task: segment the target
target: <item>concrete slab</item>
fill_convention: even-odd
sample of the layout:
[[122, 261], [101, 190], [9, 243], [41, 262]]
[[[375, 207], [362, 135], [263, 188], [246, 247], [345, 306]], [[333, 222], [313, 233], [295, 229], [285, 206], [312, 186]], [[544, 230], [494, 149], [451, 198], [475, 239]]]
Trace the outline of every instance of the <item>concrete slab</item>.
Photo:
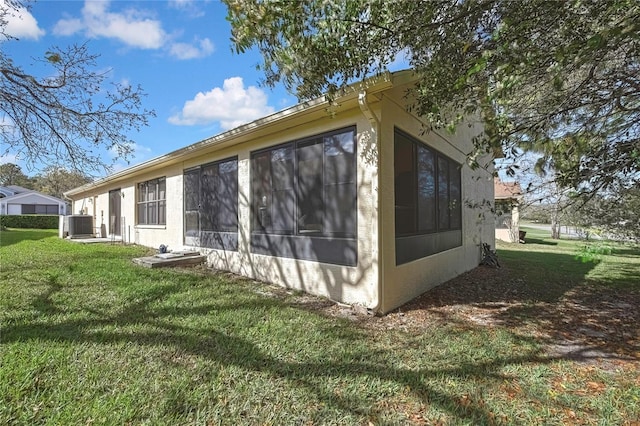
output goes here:
[[75, 243], [83, 244], [106, 243], [122, 243], [122, 239], [120, 237], [114, 238], [88, 237], [76, 238], [70, 238], [66, 237], [65, 240]]
[[191, 266], [201, 264], [206, 261], [206, 256], [195, 252], [196, 253], [179, 255], [167, 257], [151, 256], [132, 259], [135, 264], [149, 268], [155, 268], [177, 266]]

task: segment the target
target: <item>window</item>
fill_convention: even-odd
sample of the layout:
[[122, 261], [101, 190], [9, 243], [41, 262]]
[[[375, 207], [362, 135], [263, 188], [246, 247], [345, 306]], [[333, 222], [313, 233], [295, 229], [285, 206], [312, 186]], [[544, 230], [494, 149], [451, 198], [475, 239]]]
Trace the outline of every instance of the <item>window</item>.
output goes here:
[[253, 231], [280, 234], [305, 235], [309, 234], [331, 236], [356, 237], [356, 192], [354, 140], [355, 132], [353, 128], [305, 139], [252, 154], [252, 190], [254, 221]]
[[461, 165], [406, 134], [396, 129], [394, 137], [394, 149], [396, 258], [398, 264], [449, 249], [461, 245], [462, 210], [461, 205]]
[[[356, 178], [355, 127], [350, 127], [291, 142], [264, 150], [252, 153], [251, 160], [252, 188], [252, 248], [259, 253], [336, 263], [355, 263], [355, 244], [345, 240], [356, 240]], [[348, 251], [344, 261], [336, 258]], [[334, 250], [333, 254], [323, 253]]]
[[162, 177], [137, 184], [137, 203], [138, 225], [166, 225], [166, 178]]
[[256, 154], [252, 160], [252, 181], [254, 212], [254, 230], [261, 230], [274, 233], [293, 233], [294, 229], [295, 202], [294, 191], [294, 153], [293, 146], [289, 145]]
[[200, 168], [188, 171], [185, 171], [183, 181], [184, 186], [185, 214], [185, 237], [197, 237], [200, 229], [199, 220], [199, 214], [200, 204], [199, 200], [200, 194]]
[[227, 250], [237, 250], [238, 213], [238, 158], [232, 158], [206, 164], [184, 172], [185, 218], [185, 244]]
[[59, 215], [59, 205], [29, 204], [21, 204], [21, 213], [24, 214], [52, 215]]

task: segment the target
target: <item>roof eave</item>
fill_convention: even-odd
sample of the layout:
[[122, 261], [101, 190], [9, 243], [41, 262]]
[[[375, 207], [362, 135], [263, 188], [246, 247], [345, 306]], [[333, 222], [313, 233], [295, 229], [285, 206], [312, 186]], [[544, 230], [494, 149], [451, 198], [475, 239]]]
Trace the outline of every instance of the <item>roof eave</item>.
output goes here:
[[[221, 143], [240, 139], [252, 133], [270, 126], [274, 126], [284, 121], [305, 113], [313, 112], [327, 107], [329, 101], [325, 95], [296, 105], [222, 133], [155, 158], [130, 167], [74, 189], [64, 192], [64, 196], [70, 199], [76, 196], [108, 183], [120, 180], [137, 174], [145, 170], [162, 164], [173, 163], [207, 150]], [[371, 95], [388, 89], [402, 81], [413, 78], [413, 73], [408, 70], [392, 73], [387, 72], [352, 85], [343, 90], [332, 102], [341, 103], [351, 100], [356, 100], [359, 93], [365, 89]]]

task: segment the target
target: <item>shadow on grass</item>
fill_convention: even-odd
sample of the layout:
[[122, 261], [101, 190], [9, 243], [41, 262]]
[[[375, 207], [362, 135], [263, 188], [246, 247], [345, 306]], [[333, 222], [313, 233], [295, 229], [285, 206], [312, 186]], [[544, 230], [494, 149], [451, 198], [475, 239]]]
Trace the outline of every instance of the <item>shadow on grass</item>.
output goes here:
[[[428, 362], [424, 368], [403, 368], [393, 364], [385, 350], [372, 348], [369, 344], [371, 336], [345, 321], [331, 320], [322, 330], [333, 348], [338, 347], [350, 356], [328, 356], [322, 361], [286, 361], [287, 357], [269, 355], [252, 341], [220, 327], [208, 326], [183, 326], [175, 317], [205, 317], [226, 313], [244, 312], [251, 317], [250, 323], [259, 323], [270, 310], [280, 313], [286, 309], [295, 309], [280, 300], [251, 295], [236, 303], [224, 302], [182, 307], [163, 307], [158, 304], [179, 295], [193, 280], [187, 276], [169, 273], [171, 284], [159, 285], [140, 292], [114, 314], [86, 306], [76, 308], [69, 319], [60, 320], [60, 309], [51, 297], [62, 289], [54, 278], [48, 280], [47, 288], [34, 299], [33, 306], [41, 313], [35, 324], [21, 321], [5, 324], [0, 331], [0, 343], [11, 343], [31, 339], [41, 341], [101, 344], [129, 343], [151, 347], [170, 347], [178, 351], [198, 356], [225, 366], [231, 366], [283, 379], [295, 386], [300, 386], [328, 407], [368, 419], [380, 419], [389, 413], [383, 408], [373, 407], [367, 393], [337, 393], [327, 385], [325, 381], [377, 380], [395, 383], [408, 390], [417, 398], [450, 413], [454, 418], [477, 424], [490, 424], [494, 416], [482, 402], [467, 401], [461, 406], [460, 396], [454, 388], [449, 392], [432, 385], [433, 381], [452, 380], [489, 381], [497, 386], [509, 379], [502, 371], [504, 366], [552, 362], [553, 358], [543, 356], [534, 348], [512, 356], [497, 356], [478, 361], [463, 361], [449, 368], [430, 368]], [[169, 416], [185, 412], [183, 405], [190, 399], [175, 395], [173, 401], [167, 408]], [[289, 341], [297, 340], [304, 331], [293, 325], [283, 327]], [[513, 343], [528, 348], [533, 348], [531, 339], [517, 335]]]
[[[274, 330], [283, 335], [281, 353], [272, 355], [261, 344], [261, 335], [266, 340], [267, 329], [256, 329], [257, 337], [244, 337], [237, 329], [243, 327], [258, 327], [270, 315], [283, 315], [292, 306], [277, 299], [252, 294], [246, 281], [237, 281], [243, 290], [220, 289], [212, 300], [200, 300], [188, 290], [201, 284], [202, 276], [168, 271], [159, 272], [140, 270], [136, 275], [150, 282], [128, 291], [126, 295], [91, 304], [84, 301], [57, 303], [54, 296], [66, 289], [55, 274], [48, 276], [40, 293], [32, 297], [31, 307], [38, 311], [37, 318], [19, 317], [0, 324], [0, 344], [26, 341], [95, 344], [129, 343], [148, 347], [150, 351], [166, 347], [212, 361], [219, 365], [236, 367], [286, 381], [293, 387], [300, 386], [324, 405], [374, 422], [388, 414], [384, 407], [375, 407], [365, 391], [335, 393], [326, 382], [345, 383], [350, 380], [365, 382], [382, 381], [397, 384], [416, 398], [451, 414], [457, 421], [472, 424], [491, 424], [495, 420], [487, 405], [471, 400], [460, 401], [460, 389], [437, 385], [462, 381], [486, 383], [497, 388], [513, 378], [504, 373], [504, 367], [549, 363], [566, 355], [548, 356], [538, 349], [539, 338], [512, 333], [511, 344], [520, 349], [516, 354], [486, 355], [478, 360], [464, 356], [468, 348], [453, 350], [448, 348], [446, 354], [462, 359], [443, 368], [426, 356], [420, 367], [411, 368], [394, 362], [398, 359], [371, 343], [370, 335], [346, 322], [325, 319], [307, 329], [294, 322]], [[489, 309], [496, 307], [495, 320], [514, 329], [527, 322], [545, 325], [552, 336], [563, 331], [562, 302], [569, 296], [576, 309], [567, 312], [576, 322], [585, 318], [580, 309], [590, 309], [593, 302], [587, 297], [571, 297], [572, 292], [588, 296], [578, 288], [593, 265], [577, 262], [571, 255], [500, 251], [500, 257], [507, 266], [500, 270], [480, 268], [481, 276], [465, 275], [467, 282], [440, 300], [434, 299], [433, 307], [456, 303], [483, 305]], [[315, 350], [328, 356], [289, 358], [286, 352], [288, 342], [305, 341], [304, 336], [312, 327], [316, 327], [326, 337]], [[73, 264], [89, 263], [97, 268], [104, 267], [104, 259], [96, 260], [97, 249], [90, 253], [78, 252]], [[598, 320], [606, 321], [606, 315], [615, 315], [614, 310], [635, 310], [608, 298]], [[190, 400], [177, 394], [166, 408], [168, 415], [188, 411], [182, 406]], [[128, 285], [122, 282], [112, 282], [102, 285], [116, 290]], [[578, 348], [583, 359], [600, 356]], [[482, 327], [467, 324], [468, 333], [473, 334]], [[88, 293], [95, 289], [88, 282], [80, 291]], [[630, 318], [639, 320], [637, 310]], [[184, 303], [165, 303], [177, 299]], [[68, 267], [69, 275], [78, 272]], [[180, 320], [190, 317], [187, 325]], [[439, 341], [434, 345], [447, 345]]]
[[434, 307], [458, 304], [506, 303], [515, 303], [556, 302], [568, 292], [585, 281], [585, 277], [595, 265], [594, 263], [582, 263], [572, 255], [556, 253], [532, 252], [500, 249], [497, 253], [503, 268], [497, 269], [481, 266], [425, 293], [422, 300], [411, 302], [399, 310], [405, 311], [413, 306]]
[[525, 237], [525, 244], [535, 244], [547, 246], [557, 246], [558, 244], [557, 242], [546, 240], [548, 239], [544, 239], [533, 237]]
[[551, 348], [549, 353], [553, 356], [560, 356], [567, 359], [582, 360], [585, 354], [595, 358], [634, 361], [640, 360], [640, 336], [637, 325], [640, 321], [640, 292], [619, 291], [615, 289], [586, 285], [575, 289], [567, 294], [560, 303], [550, 303], [530, 305], [513, 305], [495, 315], [496, 322], [510, 328], [522, 327], [523, 323], [544, 331], [545, 337], [539, 340]]
[[56, 235], [58, 230], [46, 229], [17, 229], [7, 228], [7, 229], [0, 231], [0, 247], [5, 247], [25, 241], [33, 241], [42, 240]]
[[535, 330], [538, 335], [537, 341], [542, 344], [559, 348], [549, 352], [553, 356], [575, 359], [607, 358], [625, 360], [640, 360], [640, 334], [637, 324], [640, 324], [640, 288], [638, 263], [629, 262], [615, 263], [616, 272], [598, 281], [588, 278], [588, 274], [599, 262], [582, 262], [573, 255], [558, 253], [501, 249], [498, 253], [503, 269], [494, 269], [481, 266], [426, 293], [398, 310], [405, 312], [415, 309], [423, 309], [446, 313], [448, 307], [461, 304], [474, 311], [471, 316], [480, 316], [485, 324], [504, 326], [510, 330]]
[[47, 273], [47, 283], [48, 289], [44, 292], [38, 295], [31, 304], [40, 314], [54, 314], [60, 312], [60, 310], [52, 301], [52, 296], [62, 290], [62, 287], [59, 283], [58, 274], [54, 273]]
[[617, 262], [615, 266], [615, 272], [599, 277], [597, 282], [595, 285], [605, 286], [612, 289], [628, 290], [635, 291], [640, 291], [640, 265], [636, 262]]
[[613, 252], [616, 256], [636, 258], [636, 257], [640, 256], [640, 247], [628, 247], [626, 246], [624, 247], [617, 246], [613, 248]]

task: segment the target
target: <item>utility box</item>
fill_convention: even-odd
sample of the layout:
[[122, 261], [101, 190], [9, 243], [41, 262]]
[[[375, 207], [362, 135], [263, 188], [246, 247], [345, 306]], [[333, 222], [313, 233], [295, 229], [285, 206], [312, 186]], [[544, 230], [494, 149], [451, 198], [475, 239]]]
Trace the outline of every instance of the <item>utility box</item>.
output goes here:
[[74, 238], [85, 238], [94, 236], [93, 217], [89, 215], [70, 215], [64, 217], [63, 232], [62, 230], [63, 237]]

